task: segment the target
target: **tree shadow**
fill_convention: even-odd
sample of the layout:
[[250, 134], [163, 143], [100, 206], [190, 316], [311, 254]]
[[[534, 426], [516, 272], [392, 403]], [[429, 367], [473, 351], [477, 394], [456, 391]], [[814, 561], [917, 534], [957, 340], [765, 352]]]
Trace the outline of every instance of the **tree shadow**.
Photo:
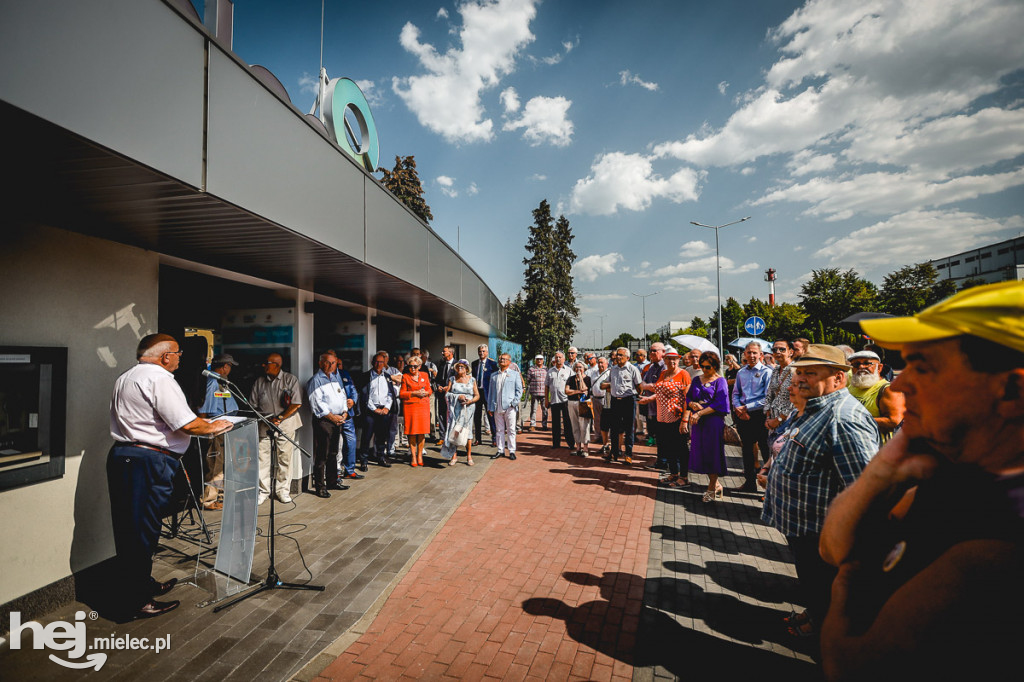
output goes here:
[[601, 576], [584, 573], [566, 573], [562, 576], [571, 582], [598, 586], [601, 598], [573, 607], [558, 599], [536, 598], [525, 600], [522, 605], [527, 613], [562, 620], [570, 638], [635, 667], [662, 667], [680, 678], [695, 675], [716, 675], [724, 671], [729, 678], [736, 671], [753, 674], [769, 669], [773, 676], [784, 676], [792, 680], [819, 680], [817, 668], [805, 662], [741, 643], [729, 641], [685, 625], [661, 611], [646, 604], [642, 596], [646, 592], [659, 596], [669, 589], [680, 597], [658, 605], [688, 619], [700, 619], [715, 632], [753, 644], [766, 642], [762, 635], [776, 627], [784, 612], [743, 603], [731, 596], [707, 593], [690, 581], [668, 578], [647, 580], [637, 574], [606, 572]]

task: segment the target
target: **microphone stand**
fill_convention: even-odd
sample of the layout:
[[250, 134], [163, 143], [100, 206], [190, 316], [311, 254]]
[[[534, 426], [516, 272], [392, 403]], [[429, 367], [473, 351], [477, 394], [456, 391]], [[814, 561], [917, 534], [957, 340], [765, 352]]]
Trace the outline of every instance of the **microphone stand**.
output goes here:
[[[275, 562], [276, 535], [275, 528], [275, 494], [270, 494], [269, 535], [269, 564], [266, 578], [258, 587], [235, 598], [225, 604], [216, 606], [212, 611], [216, 613], [244, 600], [270, 590], [281, 589], [324, 591], [326, 586], [284, 582], [280, 578], [277, 572]], [[244, 397], [238, 387], [228, 380], [217, 375], [216, 379], [227, 385], [230, 393], [256, 415], [259, 420], [266, 425], [269, 434], [282, 436], [307, 457], [311, 456], [299, 444], [283, 433], [281, 429], [264, 416]], [[279, 455], [276, 437], [271, 437], [271, 462], [270, 467], [272, 477], [276, 477]]]

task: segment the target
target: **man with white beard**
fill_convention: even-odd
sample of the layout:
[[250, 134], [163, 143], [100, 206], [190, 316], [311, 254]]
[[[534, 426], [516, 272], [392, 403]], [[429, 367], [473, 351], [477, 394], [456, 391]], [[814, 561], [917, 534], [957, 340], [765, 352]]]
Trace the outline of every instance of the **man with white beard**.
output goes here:
[[852, 367], [848, 390], [871, 414], [879, 430], [882, 443], [888, 440], [903, 420], [905, 406], [904, 395], [893, 390], [889, 387], [890, 382], [880, 377], [882, 365], [880, 357], [872, 351], [860, 351], [848, 356], [848, 362]]

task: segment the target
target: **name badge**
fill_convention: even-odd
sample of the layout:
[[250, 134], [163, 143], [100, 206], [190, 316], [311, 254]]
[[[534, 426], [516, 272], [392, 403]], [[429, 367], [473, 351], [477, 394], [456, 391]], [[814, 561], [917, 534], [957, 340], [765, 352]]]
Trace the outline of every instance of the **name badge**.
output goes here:
[[231, 397], [231, 393], [229, 392], [223, 392], [215, 391], [214, 396], [216, 398], [226, 398]]

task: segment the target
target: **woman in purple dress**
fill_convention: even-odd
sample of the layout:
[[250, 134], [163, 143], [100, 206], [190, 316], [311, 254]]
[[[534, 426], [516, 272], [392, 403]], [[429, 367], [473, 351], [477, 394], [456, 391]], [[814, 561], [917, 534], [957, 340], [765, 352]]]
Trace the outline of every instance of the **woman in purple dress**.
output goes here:
[[689, 472], [709, 474], [709, 485], [703, 497], [703, 502], [712, 502], [723, 497], [723, 489], [718, 479], [727, 472], [724, 448], [723, 433], [725, 416], [730, 412], [729, 391], [726, 379], [719, 374], [720, 361], [716, 353], [707, 350], [699, 357], [699, 364], [702, 374], [693, 378], [686, 397], [687, 405], [683, 420], [689, 430], [691, 446], [689, 465]]

